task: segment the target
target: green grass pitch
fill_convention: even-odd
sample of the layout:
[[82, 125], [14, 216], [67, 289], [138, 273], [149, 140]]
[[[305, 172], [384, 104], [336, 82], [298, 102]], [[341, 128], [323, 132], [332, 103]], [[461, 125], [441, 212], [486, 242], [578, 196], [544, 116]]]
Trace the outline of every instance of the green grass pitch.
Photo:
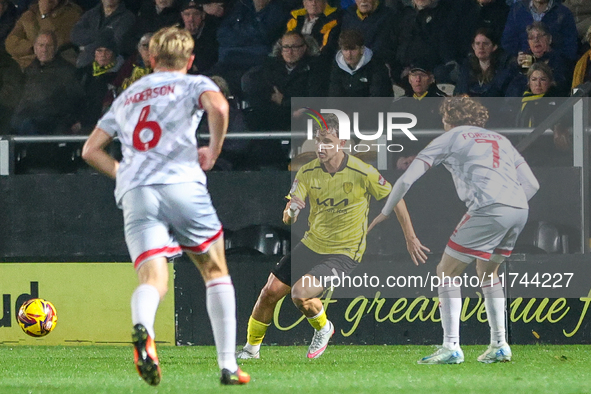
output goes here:
[[231, 393], [246, 392], [282, 394], [295, 393], [327, 394], [332, 393], [479, 393], [533, 394], [538, 393], [591, 393], [591, 345], [556, 346], [549, 345], [511, 346], [515, 357], [510, 363], [484, 365], [476, 361], [476, 357], [485, 350], [485, 346], [464, 346], [465, 364], [427, 366], [415, 364], [417, 359], [432, 352], [435, 347], [425, 346], [330, 346], [319, 360], [306, 360], [306, 347], [262, 347], [261, 360], [245, 360], [239, 364], [252, 376], [251, 384], [241, 387], [223, 387], [219, 385], [214, 347], [163, 347], [158, 350], [164, 377], [159, 387], [150, 387], [139, 378], [133, 365], [131, 347], [82, 346], [78, 347], [13, 347], [0, 345], [0, 393], [14, 394], [27, 393], [114, 393]]

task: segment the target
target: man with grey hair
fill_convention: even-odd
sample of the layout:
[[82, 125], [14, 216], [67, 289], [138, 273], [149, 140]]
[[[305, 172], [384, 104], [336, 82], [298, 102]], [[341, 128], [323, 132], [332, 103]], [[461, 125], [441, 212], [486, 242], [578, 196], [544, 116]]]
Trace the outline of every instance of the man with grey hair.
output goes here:
[[25, 79], [22, 98], [14, 114], [12, 125], [17, 134], [36, 134], [40, 135], [61, 134], [71, 134], [79, 130], [80, 104], [85, 97], [77, 78], [76, 68], [61, 57], [56, 55], [57, 51], [57, 37], [53, 31], [40, 31], [34, 42], [34, 50], [35, 58], [29, 66], [24, 69]]

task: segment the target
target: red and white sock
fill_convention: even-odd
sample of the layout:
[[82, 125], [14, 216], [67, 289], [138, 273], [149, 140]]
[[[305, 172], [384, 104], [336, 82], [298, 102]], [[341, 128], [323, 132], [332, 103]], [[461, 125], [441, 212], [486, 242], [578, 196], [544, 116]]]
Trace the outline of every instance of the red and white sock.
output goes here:
[[154, 324], [156, 314], [160, 300], [160, 296], [158, 291], [154, 286], [147, 284], [142, 284], [137, 287], [132, 295], [131, 301], [132, 321], [133, 325], [142, 324], [147, 330], [152, 339], [155, 339]]
[[506, 343], [506, 320], [505, 316], [506, 306], [506, 300], [504, 290], [498, 277], [491, 280], [482, 283], [482, 288], [487, 316], [490, 328], [491, 338], [491, 344], [495, 346], [499, 346]]
[[216, 347], [218, 356], [219, 369], [227, 369], [233, 372], [238, 369], [235, 356], [236, 336], [236, 312], [235, 291], [230, 276], [219, 277], [206, 283], [206, 305], [212, 327]]
[[459, 346], [460, 337], [459, 333], [460, 323], [460, 317], [462, 305], [461, 292], [461, 287], [454, 284], [451, 278], [446, 278], [441, 286], [438, 287], [439, 303], [441, 321], [444, 333], [443, 347], [454, 348]]

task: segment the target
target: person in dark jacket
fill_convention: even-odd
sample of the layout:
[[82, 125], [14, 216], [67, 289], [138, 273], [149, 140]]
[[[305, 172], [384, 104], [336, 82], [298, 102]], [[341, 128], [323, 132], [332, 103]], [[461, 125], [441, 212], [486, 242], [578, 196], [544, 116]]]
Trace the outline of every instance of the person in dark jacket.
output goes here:
[[136, 46], [142, 36], [147, 33], [153, 33], [164, 27], [173, 26], [181, 23], [180, 10], [177, 0], [145, 0], [142, 4], [137, 16], [135, 25], [128, 34], [125, 40], [124, 48], [120, 49], [125, 53], [133, 53]]
[[329, 92], [329, 97], [392, 97], [393, 93], [392, 84], [389, 78], [388, 71], [384, 63], [374, 58], [372, 50], [364, 46], [364, 39], [362, 34], [356, 30], [344, 30], [339, 37], [339, 45], [340, 49], [337, 53], [332, 68], [330, 77]]
[[118, 55], [117, 44], [113, 36], [107, 32], [100, 36], [96, 41], [95, 57], [93, 63], [82, 69], [82, 74], [81, 83], [86, 95], [86, 115], [83, 123], [83, 127], [90, 129], [94, 128], [98, 120], [107, 110], [116, 92], [113, 82], [116, 78], [118, 73], [124, 62], [123, 56]]
[[412, 0], [412, 5], [404, 7], [400, 24], [397, 28], [400, 32], [397, 53], [397, 63], [400, 69], [393, 69], [392, 75], [397, 83], [406, 74], [409, 66], [419, 60], [426, 60], [433, 65], [433, 72], [439, 83], [456, 83], [459, 70], [459, 58], [466, 55], [461, 53], [459, 35], [464, 32], [459, 26], [457, 10], [452, 0]]
[[503, 49], [511, 56], [517, 56], [518, 52], [528, 50], [528, 35], [525, 27], [530, 25], [535, 21], [541, 21], [547, 26], [549, 31], [553, 38], [554, 44], [554, 48], [570, 61], [576, 62], [578, 46], [578, 38], [575, 20], [571, 11], [558, 0], [520, 0], [513, 4], [510, 10], [501, 41]]
[[342, 25], [342, 30], [358, 30], [364, 38], [363, 47], [370, 49], [375, 57], [380, 58], [384, 63], [391, 64], [395, 61], [396, 49], [400, 27], [402, 4], [399, 0], [392, 1], [392, 7], [388, 7], [384, 2], [377, 0], [355, 0], [355, 3], [349, 7], [344, 11]]
[[19, 103], [22, 90], [23, 76], [22, 72], [17, 62], [11, 58], [9, 54], [0, 49], [0, 135], [7, 134], [11, 134], [10, 125], [10, 120], [16, 107]]
[[93, 62], [95, 54], [96, 42], [100, 35], [109, 32], [113, 35], [118, 48], [123, 48], [124, 39], [129, 30], [134, 26], [135, 20], [135, 16], [125, 7], [124, 3], [119, 0], [101, 0], [101, 2], [93, 8], [83, 14], [73, 28], [70, 35], [72, 43], [80, 48], [76, 66], [80, 68], [87, 66]]
[[475, 35], [476, 31], [482, 28], [488, 28], [492, 37], [496, 43], [500, 43], [509, 11], [509, 7], [504, 0], [464, 0], [465, 7], [460, 10], [462, 18], [466, 25], [461, 35], [461, 48], [460, 58], [465, 55], [472, 53], [471, 49], [472, 41]]
[[203, 10], [202, 6], [197, 4], [194, 0], [189, 0], [184, 3], [181, 8], [181, 17], [185, 28], [190, 32], [195, 44], [193, 52], [195, 59], [189, 73], [192, 74], [205, 74], [218, 61], [218, 44], [216, 36], [218, 21], [213, 17], [208, 16]]
[[525, 89], [528, 83], [526, 75], [530, 66], [536, 63], [546, 63], [552, 70], [555, 83], [555, 94], [562, 96], [568, 96], [573, 74], [573, 68], [570, 61], [564, 58], [560, 51], [552, 47], [553, 38], [548, 28], [541, 22], [535, 22], [528, 26], [526, 30], [528, 37], [528, 50], [519, 53], [516, 59], [513, 63], [513, 67], [520, 72], [515, 72], [516, 76], [510, 84], [507, 90], [507, 96], [512, 97], [520, 97]]
[[37, 37], [34, 43], [35, 60], [24, 70], [25, 78], [21, 100], [15, 111], [12, 121], [13, 128], [17, 134], [28, 135], [76, 134], [80, 129], [80, 122], [82, 118], [81, 104], [84, 100], [84, 94], [78, 81], [76, 68], [61, 57], [56, 55], [57, 45], [57, 39], [55, 33], [51, 31], [42, 31]]
[[291, 97], [320, 97], [326, 95], [326, 78], [318, 61], [319, 48], [313, 38], [293, 31], [284, 34], [275, 46], [271, 56], [262, 67], [253, 69], [243, 77], [243, 88], [245, 97], [251, 108], [248, 113], [247, 124], [250, 130], [289, 130], [291, 126]]
[[493, 30], [486, 28], [480, 28], [475, 33], [472, 44], [472, 52], [461, 66], [458, 81], [455, 88], [454, 95], [461, 95], [466, 94], [472, 97], [504, 97], [507, 88], [514, 76], [514, 73], [509, 65], [509, 59], [499, 46], [498, 39]]

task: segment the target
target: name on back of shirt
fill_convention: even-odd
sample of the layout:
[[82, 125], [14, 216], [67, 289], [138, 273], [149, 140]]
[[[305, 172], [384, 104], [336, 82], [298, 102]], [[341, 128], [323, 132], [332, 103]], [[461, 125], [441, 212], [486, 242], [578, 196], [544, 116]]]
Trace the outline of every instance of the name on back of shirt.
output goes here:
[[173, 84], [171, 85], [167, 85], [154, 88], [149, 88], [141, 92], [135, 94], [127, 98], [124, 105], [125, 106], [148, 100], [159, 96], [163, 96], [171, 94], [174, 94], [175, 85]]
[[504, 138], [500, 135], [496, 134], [483, 133], [475, 132], [477, 133], [471, 132], [466, 132], [468, 133], [463, 133], [461, 134], [464, 139], [464, 140], [469, 139], [489, 139], [500, 140]]

